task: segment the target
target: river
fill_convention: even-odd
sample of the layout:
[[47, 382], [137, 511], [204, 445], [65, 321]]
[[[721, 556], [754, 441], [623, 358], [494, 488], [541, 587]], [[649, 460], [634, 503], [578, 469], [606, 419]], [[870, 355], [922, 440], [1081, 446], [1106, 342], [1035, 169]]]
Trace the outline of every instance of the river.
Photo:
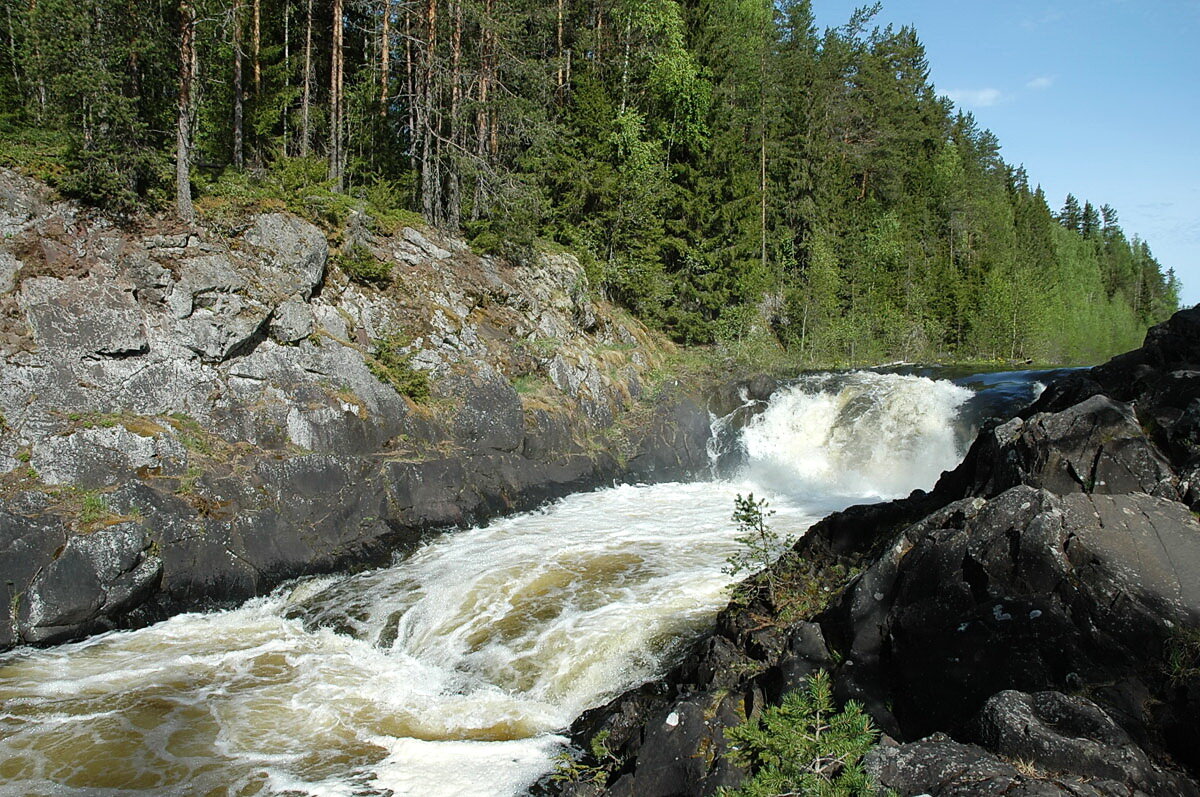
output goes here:
[[854, 503], [885, 499], [932, 486], [939, 473], [959, 462], [980, 418], [1035, 397], [1043, 374], [1031, 372], [940, 380], [889, 372], [812, 375], [779, 392], [741, 432], [722, 434], [723, 445], [739, 447], [743, 464], [733, 478], [683, 483], [617, 486], [568, 497], [540, 510], [441, 535], [394, 566], [353, 575], [300, 580], [233, 610], [182, 615], [138, 631], [114, 632], [46, 650], [20, 649], [0, 658], [0, 793], [28, 795], [229, 794], [240, 795], [514, 795], [551, 769], [564, 741], [560, 733], [583, 711], [661, 672], [726, 602], [730, 577], [722, 571], [734, 549], [733, 497], [751, 492], [770, 501], [772, 527], [782, 536], [801, 533], [823, 515]]

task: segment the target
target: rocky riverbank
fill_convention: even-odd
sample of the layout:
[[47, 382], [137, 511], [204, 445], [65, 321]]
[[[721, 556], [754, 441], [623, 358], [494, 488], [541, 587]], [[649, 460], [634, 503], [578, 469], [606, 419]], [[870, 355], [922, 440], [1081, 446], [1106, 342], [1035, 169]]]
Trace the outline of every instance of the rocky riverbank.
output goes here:
[[944, 476], [933, 491], [886, 504], [852, 508], [820, 522], [738, 603], [723, 611], [714, 630], [669, 674], [584, 715], [571, 730], [581, 754], [572, 778], [544, 784], [552, 792], [577, 795], [710, 795], [743, 782], [748, 772], [729, 761], [725, 729], [757, 716], [819, 668], [831, 672], [838, 700], [858, 699], [885, 735], [865, 763], [880, 785], [904, 795], [1196, 795], [1200, 764], [1200, 390], [1200, 309], [1191, 309], [1150, 331], [1143, 348], [1056, 383], [1021, 416], [982, 431], [961, 466]]
[[38, 183], [0, 169], [0, 583], [5, 589], [0, 649], [23, 643], [48, 643], [260, 595], [289, 577], [378, 563], [414, 545], [431, 529], [473, 523], [619, 478], [645, 480], [676, 477], [707, 465], [708, 416], [697, 386], [673, 385], [660, 371], [671, 346], [613, 307], [589, 295], [583, 268], [568, 255], [544, 255], [524, 266], [473, 253], [463, 243], [410, 227], [374, 233], [366, 218], [332, 233], [285, 213], [261, 213], [219, 231], [158, 220], [134, 229], [54, 196]]

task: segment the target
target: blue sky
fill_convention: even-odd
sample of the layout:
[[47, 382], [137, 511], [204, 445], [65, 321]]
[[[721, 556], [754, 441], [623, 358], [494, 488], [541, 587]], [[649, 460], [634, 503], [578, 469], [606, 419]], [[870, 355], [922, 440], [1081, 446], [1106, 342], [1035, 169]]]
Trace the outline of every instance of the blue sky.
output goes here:
[[[877, 24], [914, 25], [927, 52], [937, 93], [948, 95], [998, 136], [1007, 162], [1026, 165], [1032, 183], [1042, 185], [1055, 211], [1069, 192], [1098, 206], [1108, 202], [1117, 210], [1126, 235], [1141, 234], [1165, 269], [1172, 266], [1183, 283], [1183, 304], [1200, 304], [1200, 0], [884, 0]], [[861, 2], [813, 0], [818, 26], [841, 26]]]

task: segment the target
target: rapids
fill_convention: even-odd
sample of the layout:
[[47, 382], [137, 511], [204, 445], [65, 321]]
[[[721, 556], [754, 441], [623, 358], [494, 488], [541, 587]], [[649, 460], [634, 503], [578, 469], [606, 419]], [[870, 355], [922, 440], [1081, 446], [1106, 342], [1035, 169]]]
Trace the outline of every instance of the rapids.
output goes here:
[[[51, 649], [13, 651], [0, 659], [0, 793], [29, 795], [202, 794], [423, 795], [518, 794], [553, 767], [564, 740], [559, 734], [579, 713], [661, 672], [688, 638], [700, 633], [727, 599], [726, 559], [735, 549], [730, 515], [735, 495], [751, 491], [771, 501], [771, 525], [782, 535], [801, 533], [824, 514], [850, 504], [893, 497], [932, 485], [940, 472], [958, 463], [977, 418], [970, 417], [975, 392], [951, 382], [906, 375], [857, 372], [808, 377], [779, 392], [736, 438], [745, 462], [736, 478], [672, 484], [621, 486], [575, 495], [536, 511], [440, 536], [392, 567], [346, 576], [304, 579], [230, 611], [183, 615], [135, 632], [115, 632]], [[1032, 376], [1018, 382], [1025, 401], [1037, 388]]]

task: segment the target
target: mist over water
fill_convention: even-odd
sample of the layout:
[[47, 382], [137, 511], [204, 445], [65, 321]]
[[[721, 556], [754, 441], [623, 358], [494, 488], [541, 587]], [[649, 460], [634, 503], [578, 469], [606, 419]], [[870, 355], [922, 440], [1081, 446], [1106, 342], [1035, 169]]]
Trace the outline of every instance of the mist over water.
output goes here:
[[862, 372], [809, 377], [779, 392], [740, 434], [746, 463], [737, 479], [611, 488], [569, 497], [544, 509], [444, 535], [392, 567], [350, 576], [307, 579], [231, 611], [180, 616], [140, 631], [114, 633], [54, 649], [16, 651], [0, 659], [0, 794], [226, 794], [402, 795], [517, 794], [551, 768], [563, 740], [557, 733], [583, 711], [662, 671], [685, 639], [702, 631], [727, 599], [725, 561], [735, 548], [730, 517], [734, 495], [751, 491], [770, 500], [779, 534], [798, 534], [832, 509], [928, 487], [963, 455], [961, 412], [972, 391], [928, 378]]

